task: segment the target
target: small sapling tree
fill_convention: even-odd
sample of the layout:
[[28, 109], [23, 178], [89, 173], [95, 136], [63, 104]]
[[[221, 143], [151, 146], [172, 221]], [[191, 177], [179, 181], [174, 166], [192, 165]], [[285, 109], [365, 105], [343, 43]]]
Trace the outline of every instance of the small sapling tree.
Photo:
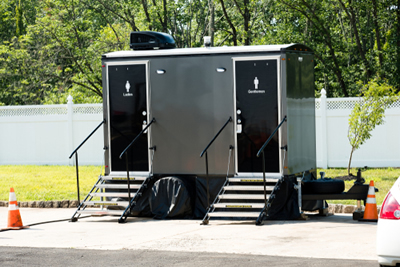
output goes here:
[[348, 138], [351, 146], [351, 150], [348, 165], [348, 175], [350, 175], [350, 170], [353, 153], [367, 140], [371, 137], [371, 132], [376, 126], [384, 123], [384, 117], [385, 109], [393, 103], [397, 98], [393, 87], [383, 82], [381, 82], [375, 79], [370, 81], [370, 82], [362, 87], [362, 91], [361, 93], [363, 96], [361, 101], [356, 103], [354, 108], [351, 113], [349, 119]]

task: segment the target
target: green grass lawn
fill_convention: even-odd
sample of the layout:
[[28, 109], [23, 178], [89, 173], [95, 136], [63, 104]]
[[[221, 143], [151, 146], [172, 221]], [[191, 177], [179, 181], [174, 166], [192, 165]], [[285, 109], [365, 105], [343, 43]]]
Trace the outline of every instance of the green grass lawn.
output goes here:
[[[19, 165], [0, 165], [0, 200], [8, 201], [10, 187], [14, 187], [18, 201], [29, 201], [70, 200], [77, 200], [76, 173], [74, 166], [41, 166]], [[381, 205], [386, 194], [396, 180], [400, 175], [400, 169], [390, 168], [377, 168], [373, 169], [369, 169], [361, 174], [369, 185], [370, 179], [374, 180], [375, 184], [379, 191], [376, 195], [378, 205]], [[99, 175], [103, 172], [103, 167], [99, 166], [79, 166], [80, 184], [80, 192], [81, 200], [84, 198], [97, 180]], [[318, 169], [318, 176], [320, 171], [326, 171], [326, 177], [334, 177], [347, 175], [347, 169]], [[355, 200], [337, 200], [335, 201], [328, 201], [329, 203], [357, 205]], [[354, 181], [346, 181], [346, 191], [352, 186]], [[357, 170], [353, 169], [351, 173], [356, 174]]]
[[[76, 170], [74, 166], [46, 166], [24, 165], [0, 165], [0, 200], [8, 200], [10, 187], [14, 188], [18, 201], [34, 201], [65, 200], [77, 200]], [[97, 180], [99, 175], [103, 172], [103, 167], [99, 166], [79, 166], [80, 191], [81, 201], [85, 197]]]

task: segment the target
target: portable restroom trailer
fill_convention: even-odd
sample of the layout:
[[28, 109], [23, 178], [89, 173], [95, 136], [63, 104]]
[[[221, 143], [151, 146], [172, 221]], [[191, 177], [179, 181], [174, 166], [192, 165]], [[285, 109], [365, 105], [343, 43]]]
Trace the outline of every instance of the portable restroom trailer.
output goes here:
[[[151, 198], [172, 199], [163, 196], [165, 189], [160, 181], [166, 177], [173, 177], [184, 184], [190, 180], [193, 190], [186, 195], [194, 197], [191, 208], [202, 211], [194, 217], [206, 215], [205, 222], [211, 217], [246, 218], [256, 218], [266, 207], [276, 182], [295, 184], [296, 178], [316, 171], [314, 76], [314, 58], [312, 49], [300, 44], [162, 49], [153, 48], [172, 48], [170, 39], [164, 34], [159, 46], [150, 38], [145, 39], [147, 33], [134, 33], [131, 37], [131, 48], [136, 46], [139, 50], [112, 52], [103, 55], [103, 99], [105, 124], [104, 131], [106, 151], [105, 155], [106, 177], [117, 180], [127, 176], [140, 181], [151, 178]], [[264, 192], [262, 157], [257, 157], [258, 152], [280, 123], [282, 124], [265, 149], [265, 172], [268, 194]], [[122, 152], [137, 137], [128, 151], [128, 163]], [[199, 156], [215, 137], [214, 141], [209, 147], [205, 156]], [[135, 196], [134, 202], [129, 198], [135, 205], [141, 196]], [[151, 44], [147, 51], [143, 41]], [[286, 195], [280, 200], [285, 202], [290, 196]], [[136, 136], [146, 128], [142, 135]]]

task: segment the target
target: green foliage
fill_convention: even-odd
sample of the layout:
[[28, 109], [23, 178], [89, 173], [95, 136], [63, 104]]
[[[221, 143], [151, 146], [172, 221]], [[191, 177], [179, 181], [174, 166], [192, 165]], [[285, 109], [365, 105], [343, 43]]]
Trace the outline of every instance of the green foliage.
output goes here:
[[19, 3], [15, 10], [16, 16], [16, 36], [22, 36], [20, 35], [24, 34], [24, 29], [23, 16], [23, 12], [21, 4], [21, 1], [19, 0]]
[[0, 105], [65, 103], [66, 96], [71, 93], [76, 101], [89, 102], [100, 102], [102, 97], [101, 54], [128, 48], [129, 31], [159, 31], [171, 34], [180, 48], [202, 46], [205, 35], [213, 34], [215, 46], [280, 44], [287, 43], [302, 43], [313, 49], [315, 54], [315, 80], [316, 96], [324, 87], [329, 97], [358, 96], [360, 92], [359, 80], [364, 84], [375, 78], [384, 79], [399, 92], [400, 88], [400, 13], [394, 1], [304, 0], [197, 0], [126, 0], [116, 1], [94, 0], [53, 0], [2, 0], [0, 4]]
[[384, 123], [385, 109], [390, 106], [393, 102], [397, 100], [397, 97], [392, 86], [390, 86], [383, 82], [376, 80], [372, 80], [366, 85], [361, 87], [363, 95], [361, 103], [356, 103], [354, 108], [350, 114], [349, 121], [348, 138], [351, 146], [351, 150], [348, 167], [348, 172], [350, 175], [350, 169], [353, 152], [358, 149], [367, 140], [371, 138], [371, 132], [375, 127]]

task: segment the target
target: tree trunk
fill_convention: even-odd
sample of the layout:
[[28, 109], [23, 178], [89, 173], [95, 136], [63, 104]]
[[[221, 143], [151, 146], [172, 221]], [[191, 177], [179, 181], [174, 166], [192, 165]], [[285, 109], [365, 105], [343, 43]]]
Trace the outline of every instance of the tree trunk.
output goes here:
[[365, 52], [362, 46], [357, 26], [355, 13], [352, 4], [351, 0], [349, 0], [349, 9], [347, 9], [342, 0], [339, 0], [339, 1], [350, 20], [350, 23], [352, 28], [354, 32], [355, 37], [357, 46], [358, 49], [365, 68], [366, 70], [366, 76], [367, 82], [372, 75], [372, 74], [368, 61], [366, 58]]
[[214, 46], [214, 31], [215, 13], [215, 8], [214, 4], [212, 0], [209, 0], [210, 14], [209, 31], [209, 35], [211, 38], [211, 46]]
[[376, 40], [377, 44], [378, 53], [379, 65], [380, 69], [378, 72], [378, 73], [382, 73], [383, 61], [382, 50], [381, 46], [380, 33], [378, 21], [377, 9], [378, 9], [377, 5], [376, 0], [372, 0], [373, 8], [373, 19], [374, 23]]
[[349, 159], [347, 171], [348, 171], [348, 175], [350, 175], [350, 170], [352, 158], [353, 152], [356, 150], [354, 149], [356, 148], [352, 147]]
[[234, 45], [235, 46], [237, 46], [237, 33], [236, 29], [227, 13], [225, 5], [224, 0], [219, 0], [221, 4], [223, 11], [225, 17], [232, 31], [232, 37]]
[[249, 0], [244, 0], [244, 11], [245, 9], [244, 16], [244, 22], [245, 40], [245, 45], [250, 45], [250, 34], [249, 30], [250, 16], [249, 7], [248, 9], [249, 4]]
[[167, 8], [167, 4], [166, 0], [163, 0], [163, 14], [164, 12], [163, 16], [164, 14], [163, 27], [163, 32], [167, 33], [168, 31], [168, 26], [167, 28], [168, 22], [168, 17]]
[[149, 16], [147, 1], [146, 0], [142, 0], [142, 3], [143, 9], [145, 13], [146, 19], [148, 23], [149, 26], [148, 27], [151, 32], [153, 27], [152, 22], [150, 18], [150, 14]]

